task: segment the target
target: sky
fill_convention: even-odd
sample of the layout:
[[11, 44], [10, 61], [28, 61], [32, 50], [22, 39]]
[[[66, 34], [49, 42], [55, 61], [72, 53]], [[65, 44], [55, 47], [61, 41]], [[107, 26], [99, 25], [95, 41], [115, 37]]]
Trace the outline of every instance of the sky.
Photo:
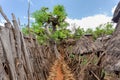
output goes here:
[[[28, 1], [32, 2], [31, 3], [31, 7], [30, 11], [31, 15], [34, 11], [41, 9], [40, 8], [44, 6], [47, 7], [49, 7], [51, 11], [53, 7], [54, 6], [58, 4], [63, 5], [65, 8], [68, 15], [66, 19], [66, 21], [70, 23], [70, 24], [69, 28], [72, 29], [72, 27], [75, 23], [76, 26], [81, 26], [81, 27], [86, 29], [89, 28], [93, 28], [93, 29], [97, 26], [101, 24], [108, 23], [106, 22], [111, 22], [111, 19], [115, 8], [119, 1], [120, 0], [0, 0], [0, 6], [2, 6], [3, 10], [10, 20], [11, 20], [11, 13], [14, 13], [18, 19], [19, 16], [22, 25], [25, 24], [27, 24], [27, 17]], [[3, 18], [2, 17], [1, 15], [0, 17], [0, 25], [3, 25], [4, 21], [5, 22]], [[31, 17], [31, 22], [34, 21], [33, 17], [32, 19]]]

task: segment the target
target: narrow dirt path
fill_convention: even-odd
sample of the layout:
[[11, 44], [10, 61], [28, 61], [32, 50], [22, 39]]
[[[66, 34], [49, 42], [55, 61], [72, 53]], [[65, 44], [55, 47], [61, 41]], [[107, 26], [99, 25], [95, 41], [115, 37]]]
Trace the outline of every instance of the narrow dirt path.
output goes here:
[[75, 80], [72, 73], [71, 73], [70, 69], [67, 65], [64, 60], [57, 59], [54, 63], [53, 66], [52, 66], [49, 74], [50, 74], [47, 80]]
[[63, 80], [64, 76], [64, 75], [61, 68], [62, 67], [61, 63], [58, 63], [57, 67], [56, 65], [56, 75], [55, 80]]
[[63, 80], [64, 76], [62, 71], [61, 68], [62, 65], [59, 59], [58, 59], [54, 62], [53, 66], [52, 66], [49, 74], [50, 74], [47, 80]]
[[71, 70], [70, 69], [64, 60], [64, 52], [63, 48], [61, 49], [60, 50], [61, 55], [60, 59], [55, 60], [55, 61], [52, 67], [51, 68], [48, 79], [46, 80], [75, 80], [73, 76], [73, 74], [71, 74]]

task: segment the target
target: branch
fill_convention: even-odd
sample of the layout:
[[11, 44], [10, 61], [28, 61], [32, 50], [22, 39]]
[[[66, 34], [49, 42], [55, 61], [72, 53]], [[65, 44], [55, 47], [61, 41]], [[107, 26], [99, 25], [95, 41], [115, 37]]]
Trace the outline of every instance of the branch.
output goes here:
[[28, 3], [28, 26], [27, 26], [28, 28], [28, 32], [31, 37], [30, 30], [30, 0]]
[[20, 26], [21, 25], [20, 20], [18, 17], [18, 25]]
[[16, 20], [16, 18], [14, 14], [12, 12], [11, 16], [12, 14], [12, 19], [15, 20]]
[[81, 69], [80, 73], [81, 75], [82, 71], [84, 71], [88, 66], [94, 58], [94, 53], [92, 53], [88, 59], [87, 64]]
[[50, 37], [51, 33], [49, 29], [50, 25], [51, 24], [46, 23], [45, 25], [45, 29], [48, 36]]
[[0, 12], [3, 17], [6, 21], [10, 23], [10, 21], [7, 17], [6, 15], [3, 11], [1, 5], [0, 7]]
[[93, 71], [90, 71], [94, 76], [97, 80], [101, 80], [100, 79]]
[[14, 28], [19, 31], [19, 27], [18, 23], [14, 14], [12, 12], [11, 16], [12, 14], [12, 20]]
[[106, 52], [107, 51], [104, 51], [99, 58], [96, 64], [96, 65], [100, 66], [102, 58], [103, 58]]

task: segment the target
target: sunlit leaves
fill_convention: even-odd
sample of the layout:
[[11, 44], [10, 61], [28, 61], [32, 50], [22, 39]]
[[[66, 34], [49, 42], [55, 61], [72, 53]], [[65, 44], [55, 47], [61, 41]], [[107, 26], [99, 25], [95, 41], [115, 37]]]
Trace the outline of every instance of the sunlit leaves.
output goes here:
[[79, 28], [75, 29], [74, 37], [77, 38], [79, 38], [85, 34], [85, 30], [83, 28], [77, 27]]
[[[57, 41], [61, 40], [62, 39], [68, 38], [70, 35], [71, 37], [70, 32], [70, 31], [65, 28], [69, 25], [66, 21], [65, 23], [65, 21], [67, 14], [65, 10], [64, 6], [60, 5], [56, 5], [55, 7], [54, 5], [53, 11], [50, 11], [49, 8], [45, 7], [43, 7], [39, 10], [35, 11], [32, 15], [32, 17], [36, 20], [34, 21], [36, 22], [32, 23], [32, 27], [30, 28], [32, 32], [32, 34], [36, 35], [37, 38], [40, 43], [44, 43], [46, 42], [51, 38]], [[46, 32], [45, 26], [46, 22], [47, 24], [51, 24], [51, 26], [49, 26], [48, 30], [49, 28], [49, 30], [52, 34], [48, 36]], [[55, 24], [54, 26], [52, 21], [55, 17], [56, 21], [55, 19]], [[23, 28], [23, 30], [25, 33], [26, 35], [27, 31], [27, 30]], [[53, 29], [55, 26], [56, 28], [56, 29], [54, 32]]]
[[79, 38], [84, 35], [87, 34], [92, 34], [95, 39], [99, 37], [101, 37], [107, 35], [111, 35], [113, 33], [114, 29], [112, 24], [110, 23], [105, 23], [107, 24], [103, 24], [95, 28], [97, 29], [94, 30], [90, 28], [89, 28], [86, 30], [85, 30], [82, 28], [78, 27], [75, 31], [74, 36], [75, 38]]
[[41, 9], [36, 11], [32, 14], [33, 18], [35, 18], [35, 22], [40, 25], [38, 26], [41, 27], [42, 27], [45, 22], [47, 22], [50, 16], [49, 17], [50, 13], [48, 10], [50, 10], [46, 7], [42, 7]]
[[54, 15], [59, 17], [59, 22], [63, 22], [65, 19], [67, 15], [66, 11], [65, 10], [63, 5], [56, 5], [55, 7], [54, 5], [53, 13]]
[[97, 27], [96, 28], [93, 35], [94, 35], [94, 38], [103, 37], [101, 36], [110, 35], [113, 33], [114, 29], [112, 24], [110, 23], [106, 23], [108, 24], [104, 24]]

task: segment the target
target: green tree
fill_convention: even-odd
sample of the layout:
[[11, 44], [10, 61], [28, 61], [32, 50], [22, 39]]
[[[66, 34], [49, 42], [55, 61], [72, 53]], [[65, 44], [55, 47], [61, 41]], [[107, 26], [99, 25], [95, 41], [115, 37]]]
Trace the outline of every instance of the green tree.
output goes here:
[[85, 34], [93, 34], [94, 33], [93, 29], [89, 28], [85, 31]]
[[113, 25], [110, 23], [105, 23], [107, 24], [103, 24], [97, 27], [96, 28], [93, 34], [95, 39], [99, 37], [101, 37], [107, 35], [112, 35], [112, 34], [114, 30]]
[[[64, 6], [60, 5], [56, 5], [55, 7], [54, 5], [53, 11], [50, 11], [49, 8], [45, 7], [43, 7], [39, 10], [35, 11], [32, 15], [32, 16], [35, 20], [34, 24], [33, 22], [32, 24], [32, 28], [31, 26], [30, 30], [32, 33], [33, 34], [37, 37], [38, 41], [42, 44], [50, 44], [53, 49], [52, 49], [58, 58], [59, 53], [57, 49], [57, 42], [61, 40], [69, 37], [70, 35], [70, 31], [67, 29], [66, 28], [69, 24], [66, 22], [65, 21], [67, 14], [65, 10]], [[25, 29], [22, 30], [25, 31]]]
[[112, 24], [110, 23], [108, 23], [104, 25], [105, 33], [105, 34], [110, 35], [114, 32], [114, 29]]
[[[30, 29], [30, 31], [31, 33], [37, 36], [38, 41], [42, 44], [48, 42], [49, 39], [52, 39], [58, 41], [62, 39], [68, 38], [70, 35], [71, 37], [70, 30], [66, 29], [66, 28], [69, 24], [66, 22], [65, 21], [67, 14], [65, 10], [63, 5], [56, 5], [55, 7], [54, 5], [53, 11], [49, 11], [49, 8], [45, 7], [43, 7], [39, 10], [35, 11], [32, 15], [32, 16], [35, 20], [34, 24], [33, 22]], [[26, 28], [24, 28], [22, 29], [23, 33], [28, 34], [28, 29]]]
[[82, 28], [79, 27], [75, 29], [74, 38], [79, 38], [85, 34], [85, 30]]
[[[45, 7], [43, 7], [39, 10], [35, 11], [32, 15], [34, 19], [35, 17], [35, 23], [33, 23], [32, 28], [33, 26], [33, 31], [36, 33], [43, 33], [41, 34], [43, 35], [44, 32], [44, 34], [45, 35], [47, 35], [47, 37], [42, 38], [45, 40], [44, 41], [46, 40], [44, 38], [48, 38], [46, 39], [47, 41], [49, 36], [49, 39], [51, 39], [51, 38], [55, 40], [57, 40], [67, 38], [67, 35], [71, 33], [68, 33], [69, 32], [66, 28], [68, 24], [66, 21], [65, 23], [65, 21], [67, 14], [64, 8], [65, 7], [61, 5], [57, 5], [55, 6], [54, 7], [52, 12], [49, 11], [49, 8]], [[44, 29], [44, 31], [42, 29], [42, 32], [41, 32], [41, 28]], [[40, 37], [40, 35], [36, 35], [38, 36]], [[66, 31], [67, 33], [65, 33]], [[44, 36], [42, 36], [41, 36], [42, 37]]]
[[102, 24], [95, 28], [97, 29], [94, 30], [90, 28], [86, 29], [88, 30], [83, 30], [85, 29], [78, 27], [79, 28], [75, 28], [74, 38], [79, 38], [84, 35], [87, 34], [92, 34], [94, 38], [95, 39], [99, 37], [101, 37], [107, 35], [112, 35], [112, 34], [114, 30], [112, 23], [105, 23], [107, 24]]

